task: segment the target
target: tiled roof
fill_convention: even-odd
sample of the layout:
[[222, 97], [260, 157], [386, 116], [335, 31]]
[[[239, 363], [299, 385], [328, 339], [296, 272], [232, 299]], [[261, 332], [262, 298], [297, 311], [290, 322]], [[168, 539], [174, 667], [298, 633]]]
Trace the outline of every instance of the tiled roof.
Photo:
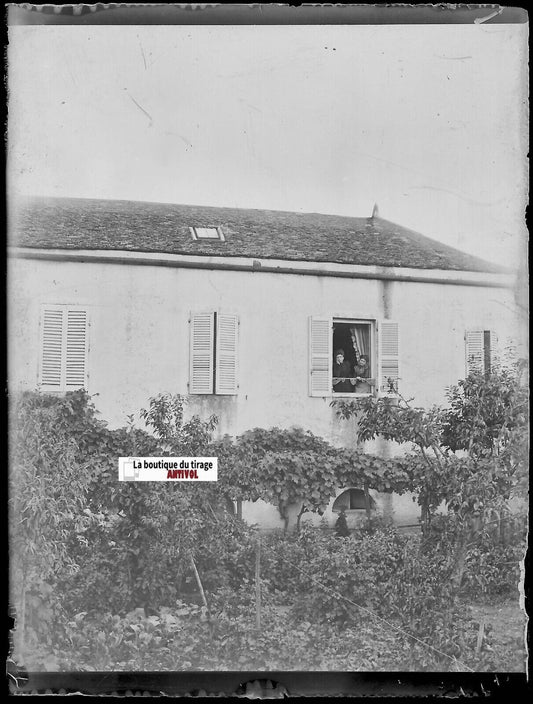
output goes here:
[[[120, 250], [212, 256], [269, 258], [298, 261], [345, 263], [349, 264], [488, 272], [503, 272], [502, 268], [378, 217], [359, 218], [343, 216], [250, 209], [243, 209], [131, 201], [34, 197], [17, 200], [10, 208], [10, 244], [17, 247], [104, 250]], [[189, 227], [221, 227], [226, 241], [192, 239]]]

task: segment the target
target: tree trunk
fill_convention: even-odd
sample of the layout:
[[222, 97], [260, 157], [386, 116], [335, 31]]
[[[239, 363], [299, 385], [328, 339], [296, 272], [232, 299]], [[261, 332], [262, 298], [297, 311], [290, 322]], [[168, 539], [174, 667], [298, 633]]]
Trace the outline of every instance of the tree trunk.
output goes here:
[[427, 503], [425, 499], [423, 499], [421, 505], [421, 527], [422, 533], [425, 537], [427, 535], [429, 526], [428, 515], [428, 510]]
[[300, 528], [300, 526], [301, 518], [306, 509], [305, 504], [302, 504], [302, 506], [297, 516], [296, 525], [296, 531], [299, 532]]
[[461, 586], [464, 574], [467, 550], [468, 538], [468, 534], [462, 533], [457, 538], [454, 546], [453, 555], [453, 562], [451, 578], [451, 584], [455, 591], [459, 590]]
[[192, 554], [191, 553], [190, 559], [194, 574], [203, 604], [208, 612], [209, 609], [202, 583]]

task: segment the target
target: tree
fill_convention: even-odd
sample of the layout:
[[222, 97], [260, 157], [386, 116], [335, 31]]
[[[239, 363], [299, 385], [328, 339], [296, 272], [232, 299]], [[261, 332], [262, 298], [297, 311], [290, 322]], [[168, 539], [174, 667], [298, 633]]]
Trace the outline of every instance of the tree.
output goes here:
[[103, 426], [95, 417], [83, 392], [71, 393], [62, 398], [26, 392], [12, 400], [10, 419], [10, 484], [9, 517], [11, 557], [11, 598], [16, 611], [16, 652], [18, 658], [23, 658], [25, 648], [35, 641], [39, 629], [48, 637], [59, 606], [54, 589], [58, 575], [65, 578], [79, 570], [78, 553], [71, 549], [73, 537], [81, 535], [92, 519], [85, 513], [90, 479], [90, 460], [83, 450], [93, 433], [97, 433]]
[[13, 400], [10, 457], [10, 531], [12, 555], [12, 595], [18, 618], [17, 629], [21, 641], [31, 641], [35, 630], [41, 629], [40, 640], [46, 639], [47, 622], [57, 630], [62, 620], [50, 608], [51, 604], [70, 612], [107, 608], [118, 614], [134, 607], [170, 603], [177, 595], [184, 579], [192, 575], [191, 555], [196, 557], [200, 572], [204, 565], [217, 583], [229, 579], [224, 561], [228, 545], [238, 540], [236, 529], [217, 508], [224, 496], [216, 483], [186, 484], [181, 482], [147, 483], [118, 482], [118, 457], [123, 456], [159, 456], [167, 453], [206, 456], [216, 420], [215, 416], [204, 422], [197, 417], [185, 420], [183, 399], [164, 394], [151, 400], [149, 410], [141, 413], [156, 436], [133, 426], [111, 430], [97, 416], [95, 407], [85, 391], [75, 391], [60, 397], [30, 391]]
[[[401, 478], [417, 496], [421, 509], [422, 528], [425, 534], [430, 533], [434, 515], [441, 504], [445, 505], [448, 515], [447, 525], [454, 544], [451, 559], [454, 565], [453, 578], [457, 586], [461, 583], [467, 547], [470, 541], [483, 530], [488, 521], [505, 509], [513, 492], [524, 488], [527, 472], [527, 389], [524, 382], [525, 366], [522, 362], [495, 368], [490, 375], [472, 374], [447, 390], [448, 407], [442, 408], [434, 407], [427, 410], [411, 406], [411, 401], [401, 398], [396, 402], [386, 398], [369, 398], [359, 401], [334, 401], [340, 418], [355, 420], [358, 439], [364, 441], [380, 436], [407, 446], [408, 452], [404, 458], [393, 461]], [[384, 470], [391, 471], [391, 460], [382, 462]]]

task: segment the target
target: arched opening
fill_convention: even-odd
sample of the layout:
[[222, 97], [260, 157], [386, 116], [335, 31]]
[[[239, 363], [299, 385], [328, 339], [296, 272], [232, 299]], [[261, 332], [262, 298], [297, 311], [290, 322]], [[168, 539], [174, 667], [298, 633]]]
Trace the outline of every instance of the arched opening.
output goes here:
[[[332, 509], [333, 512], [339, 512], [343, 510], [347, 511], [352, 510], [366, 510], [365, 493], [362, 489], [350, 488], [341, 493], [335, 500]], [[373, 498], [369, 496], [370, 509], [375, 511], [376, 504]]]

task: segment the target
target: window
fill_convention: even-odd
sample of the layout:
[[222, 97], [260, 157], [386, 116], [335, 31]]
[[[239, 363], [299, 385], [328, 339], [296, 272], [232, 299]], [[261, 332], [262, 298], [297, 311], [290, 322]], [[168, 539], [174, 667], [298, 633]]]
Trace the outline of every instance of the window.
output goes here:
[[472, 330], [465, 333], [466, 375], [477, 372], [478, 373], [490, 374], [492, 366], [494, 365], [497, 349], [497, 337], [496, 333], [490, 330]]
[[[363, 490], [359, 489], [351, 488], [346, 490], [336, 498], [332, 507], [332, 512], [339, 512], [342, 510], [355, 510], [366, 509], [365, 495]], [[375, 502], [370, 495], [369, 498], [370, 509], [375, 510], [376, 506]]]
[[43, 391], [54, 392], [63, 392], [87, 387], [88, 325], [88, 315], [87, 310], [78, 307], [62, 305], [44, 305], [41, 310], [40, 331], [39, 386]]
[[375, 393], [390, 396], [396, 396], [398, 391], [399, 369], [399, 341], [398, 324], [389, 320], [379, 322], [372, 320], [320, 317], [312, 316], [310, 320], [310, 371], [309, 392], [311, 396], [365, 396]]
[[237, 349], [239, 321], [236, 315], [217, 312], [193, 313], [190, 318], [190, 364], [189, 393], [194, 394], [207, 394], [236, 395], [238, 386], [237, 379]]
[[225, 241], [225, 239], [221, 228], [217, 227], [189, 227], [190, 231], [192, 235], [193, 239], [197, 240], [202, 239], [209, 239], [216, 240]]

